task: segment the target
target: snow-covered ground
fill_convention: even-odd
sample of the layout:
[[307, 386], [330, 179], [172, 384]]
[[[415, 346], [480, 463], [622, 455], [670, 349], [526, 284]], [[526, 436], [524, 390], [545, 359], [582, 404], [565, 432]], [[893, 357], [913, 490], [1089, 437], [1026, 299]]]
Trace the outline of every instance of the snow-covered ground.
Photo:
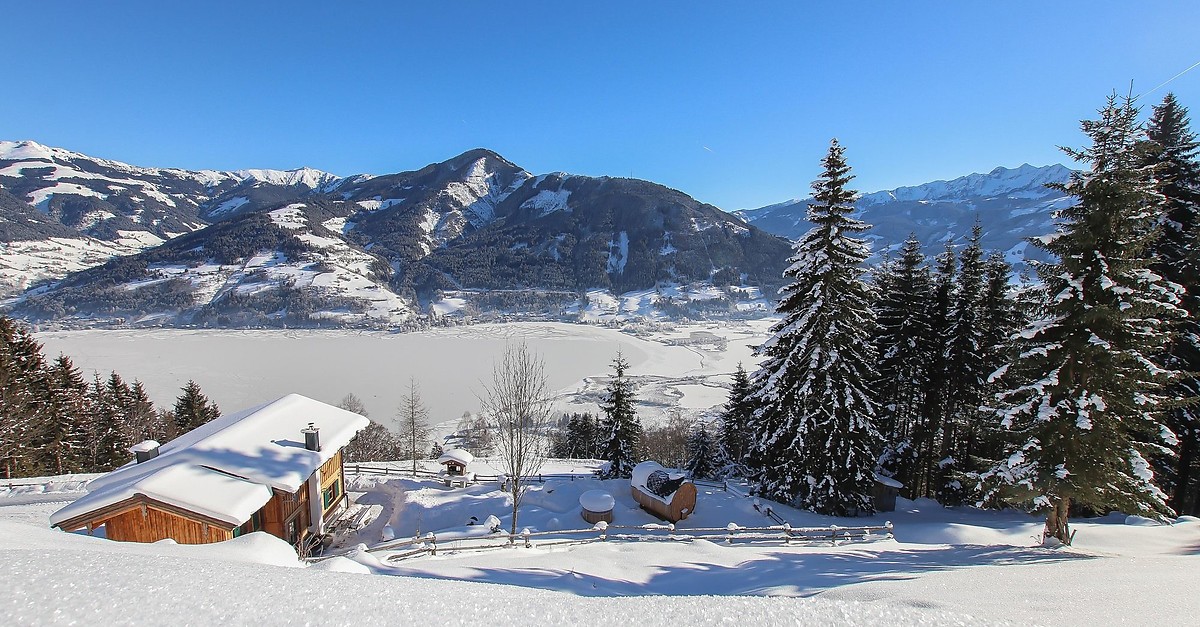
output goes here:
[[[47, 529], [47, 515], [77, 495], [85, 476], [70, 476], [0, 488], [0, 624], [227, 624], [375, 624], [385, 615], [390, 622], [500, 624], [872, 624], [1191, 624], [1200, 606], [1194, 591], [1200, 583], [1200, 520], [1186, 517], [1167, 527], [1119, 515], [1075, 522], [1075, 547], [1043, 548], [1037, 544], [1041, 521], [1017, 512], [989, 512], [901, 500], [899, 511], [847, 522], [777, 507], [793, 526], [894, 522], [896, 539], [839, 545], [687, 541], [610, 541], [579, 545], [470, 551], [442, 539], [438, 555], [388, 562], [386, 552], [354, 553], [305, 567], [282, 541], [257, 533], [209, 547], [125, 544]], [[382, 514], [348, 542], [376, 543], [389, 522], [398, 537], [434, 531], [442, 538], [470, 534], [469, 520], [497, 516], [507, 528], [509, 503], [493, 484], [456, 489], [392, 476], [362, 475], [348, 482], [360, 503], [380, 506]], [[586, 475], [596, 462], [567, 460], [548, 463], [546, 472], [579, 472], [576, 480], [558, 479], [535, 485], [522, 508], [520, 526], [538, 529], [589, 527], [579, 516], [578, 498], [586, 490], [605, 489], [616, 497], [614, 525], [638, 525], [657, 521], [636, 508], [623, 481], [600, 482]], [[694, 516], [676, 526], [678, 536], [698, 527], [767, 525], [747, 497], [702, 486]], [[491, 470], [484, 459], [475, 470]]]
[[[245, 624], [393, 622], [519, 624], [653, 624], [706, 623], [771, 624], [1190, 624], [1200, 610], [1200, 521], [1187, 517], [1167, 527], [1120, 515], [1077, 521], [1074, 547], [1044, 548], [1039, 544], [1041, 521], [1018, 512], [989, 512], [902, 500], [898, 512], [848, 522], [776, 506], [792, 526], [895, 523], [895, 539], [849, 544], [757, 544], [703, 540], [672, 542], [629, 541], [472, 551], [452, 539], [486, 533], [476, 522], [495, 516], [507, 529], [510, 503], [494, 484], [455, 489], [391, 475], [355, 475], [346, 487], [369, 517], [333, 550], [349, 553], [305, 568], [282, 542], [255, 533], [214, 547], [121, 544], [48, 529], [48, 515], [81, 494], [87, 475], [0, 484], [0, 624], [117, 623]], [[300, 331], [87, 331], [38, 334], [49, 354], [69, 353], [82, 367], [142, 379], [157, 403], [168, 404], [191, 377], [229, 413], [293, 391], [334, 403], [349, 391], [361, 396], [375, 417], [390, 418], [410, 376], [415, 376], [442, 432], [452, 429], [462, 411], [476, 409], [475, 393], [508, 341], [523, 339], [544, 357], [560, 410], [595, 408], [617, 349], [633, 363], [643, 421], [654, 422], [678, 411], [700, 416], [723, 400], [729, 374], [740, 360], [753, 370], [750, 346], [763, 340], [769, 320], [747, 323], [618, 329], [549, 323], [469, 326], [408, 334]], [[616, 497], [615, 526], [657, 522], [635, 506], [625, 482], [592, 479], [596, 461], [550, 462], [542, 471], [578, 475], [534, 485], [522, 506], [519, 527], [547, 531], [586, 528], [577, 504], [583, 491], [601, 488]], [[695, 514], [677, 527], [679, 536], [696, 527], [769, 526], [748, 497], [701, 486]], [[440, 554], [389, 562], [387, 552], [350, 553], [358, 542], [373, 546], [385, 538], [385, 525], [396, 539], [436, 532]], [[498, 472], [485, 458], [469, 469], [482, 475]]]
[[558, 391], [557, 406], [560, 411], [596, 411], [618, 350], [632, 363], [630, 373], [638, 382], [639, 414], [648, 425], [666, 419], [671, 410], [691, 411], [701, 416], [705, 408], [724, 402], [730, 374], [741, 361], [752, 371], [751, 346], [764, 340], [769, 322], [763, 320], [683, 326], [664, 326], [649, 330], [630, 327], [630, 333], [600, 326], [553, 323], [490, 324], [443, 328], [411, 333], [293, 330], [289, 331], [157, 330], [92, 330], [37, 333], [47, 355], [68, 354], [86, 373], [116, 371], [128, 380], [140, 379], [155, 403], [168, 407], [190, 378], [226, 412], [237, 411], [294, 392], [334, 404], [351, 391], [362, 399], [372, 417], [382, 422], [392, 418], [411, 377], [418, 382], [422, 396], [441, 435], [452, 432], [464, 411], [477, 412], [482, 383], [490, 380], [493, 363], [509, 342], [524, 341], [545, 359], [550, 386]]

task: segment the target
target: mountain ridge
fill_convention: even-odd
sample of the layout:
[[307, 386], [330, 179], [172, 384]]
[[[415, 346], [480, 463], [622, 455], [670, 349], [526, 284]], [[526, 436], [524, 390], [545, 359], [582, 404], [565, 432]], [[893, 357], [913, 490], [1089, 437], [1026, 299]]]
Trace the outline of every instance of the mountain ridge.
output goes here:
[[[929, 256], [936, 255], [946, 243], [961, 242], [969, 233], [977, 218], [983, 228], [984, 249], [1003, 252], [1009, 262], [1020, 269], [1028, 258], [1045, 259], [1041, 252], [1028, 247], [1025, 238], [1054, 232], [1053, 212], [1074, 203], [1073, 197], [1045, 185], [1067, 181], [1074, 171], [1060, 164], [1041, 166], [1023, 164], [1015, 168], [997, 167], [987, 173], [974, 173], [950, 179], [862, 194], [855, 203], [855, 217], [873, 226], [866, 236], [873, 244], [872, 262], [897, 249], [910, 233], [917, 236]], [[790, 200], [754, 209], [734, 212], [749, 223], [791, 240], [799, 239], [810, 227], [806, 218], [808, 198]]]
[[[559, 174], [533, 175], [491, 150], [475, 149], [416, 170], [390, 174], [337, 177], [309, 169], [251, 173], [242, 180], [220, 172], [187, 178], [205, 180], [204, 190], [177, 184], [183, 177], [172, 174], [153, 181], [115, 178], [137, 174], [147, 179], [165, 170], [109, 168], [105, 177], [98, 173], [102, 163], [69, 151], [49, 152], [27, 144], [14, 151], [10, 142], [0, 161], [0, 185], [29, 200], [41, 195], [46, 202], [33, 210], [110, 242], [137, 233], [166, 235], [139, 253], [73, 274], [25, 294], [12, 304], [13, 312], [34, 320], [137, 320], [145, 323], [249, 326], [280, 324], [393, 324], [427, 311], [448, 312], [458, 300], [482, 299], [481, 313], [496, 308], [494, 296], [474, 296], [494, 290], [518, 293], [538, 311], [585, 311], [586, 294], [599, 290], [611, 293], [654, 290], [673, 295], [677, 286], [717, 283], [756, 294], [777, 284], [791, 245], [686, 194], [649, 181]], [[152, 203], [117, 216], [102, 192], [122, 185], [141, 189], [156, 184], [172, 203]], [[131, 220], [163, 206], [190, 209], [189, 229], [181, 233], [138, 231], [148, 222]], [[709, 308], [736, 309], [731, 295], [684, 289], [683, 294], [703, 294]], [[89, 211], [111, 214], [80, 220]]]

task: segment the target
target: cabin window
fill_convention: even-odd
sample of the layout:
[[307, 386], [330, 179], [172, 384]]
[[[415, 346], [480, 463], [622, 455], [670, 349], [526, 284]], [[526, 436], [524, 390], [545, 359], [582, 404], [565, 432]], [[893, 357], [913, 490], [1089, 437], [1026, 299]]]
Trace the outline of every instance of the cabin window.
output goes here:
[[247, 522], [233, 530], [233, 537], [238, 537], [241, 535], [258, 531], [262, 529], [262, 509], [256, 511]]
[[327, 510], [341, 497], [341, 482], [340, 478], [335, 480], [324, 490], [323, 495], [324, 508]]

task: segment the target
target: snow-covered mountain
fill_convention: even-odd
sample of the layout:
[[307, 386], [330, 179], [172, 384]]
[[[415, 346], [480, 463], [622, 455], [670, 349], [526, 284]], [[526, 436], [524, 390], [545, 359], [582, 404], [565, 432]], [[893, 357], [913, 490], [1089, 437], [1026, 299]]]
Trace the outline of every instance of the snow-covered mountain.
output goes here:
[[[909, 233], [914, 233], [925, 245], [927, 255], [937, 255], [947, 241], [956, 242], [968, 235], [977, 218], [981, 223], [984, 234], [983, 242], [985, 249], [1005, 252], [1010, 263], [1021, 264], [1028, 253], [1036, 256], [1037, 251], [1028, 248], [1024, 238], [1053, 232], [1052, 211], [1071, 205], [1072, 198], [1059, 191], [1047, 188], [1046, 184], [1066, 182], [1072, 170], [1058, 164], [1040, 167], [1024, 164], [1016, 168], [999, 167], [986, 174], [972, 174], [947, 181], [938, 181], [863, 195], [856, 204], [859, 210], [855, 216], [873, 226], [866, 236], [873, 240], [876, 258], [886, 252], [897, 250]], [[788, 201], [756, 209], [737, 212], [746, 221], [767, 231], [795, 240], [810, 228], [806, 215], [808, 198]]]
[[[661, 289], [662, 295], [637, 298], [639, 312], [652, 300], [683, 311], [695, 300], [706, 309], [736, 311], [735, 296], [711, 298], [708, 289], [676, 289], [691, 284], [746, 287], [737, 294], [757, 295], [779, 283], [789, 243], [680, 192], [642, 180], [552, 174], [535, 176], [493, 152], [477, 149], [418, 170], [380, 176], [335, 177], [313, 170], [190, 173], [109, 165], [109, 171], [90, 179], [75, 174], [102, 162], [64, 151], [26, 146], [5, 153], [16, 158], [4, 168], [13, 180], [0, 180], [17, 205], [12, 215], [40, 216], [50, 229], [75, 225], [48, 219], [46, 209], [70, 203], [106, 203], [109, 199], [91, 195], [111, 188], [119, 166], [126, 177], [142, 176], [177, 206], [190, 209], [187, 234], [164, 233], [156, 247], [91, 268], [30, 291], [12, 303], [15, 313], [33, 319], [125, 320], [147, 323], [249, 326], [280, 324], [392, 324], [424, 311], [521, 311], [560, 316], [594, 311], [595, 290], [610, 294]], [[58, 243], [56, 232], [0, 248], [0, 269], [39, 267], [41, 275], [54, 279], [53, 269], [80, 269], [86, 262], [52, 263], [93, 241]], [[50, 187], [70, 173], [72, 185], [92, 184], [87, 189]], [[138, 243], [129, 233], [151, 233], [117, 229], [116, 233]], [[43, 197], [44, 206], [27, 206], [35, 197]], [[27, 288], [29, 280], [9, 282]]]
[[[0, 141], [0, 186], [13, 197], [35, 207], [44, 215], [86, 236], [109, 241], [126, 237], [121, 231], [147, 231], [164, 240], [203, 227], [224, 197], [241, 192], [247, 196], [273, 189], [287, 189], [292, 193], [317, 190], [341, 180], [334, 175], [307, 168], [292, 170], [192, 171], [168, 168], [146, 168], [94, 157], [29, 141]], [[7, 234], [5, 241], [34, 238]], [[12, 217], [7, 210], [1, 217], [10, 222]]]
[[25, 141], [0, 141], [0, 295], [101, 263], [115, 255], [129, 255], [203, 227], [234, 208], [249, 210], [336, 184], [339, 177], [308, 168], [293, 170], [192, 171], [169, 168], [146, 168]]

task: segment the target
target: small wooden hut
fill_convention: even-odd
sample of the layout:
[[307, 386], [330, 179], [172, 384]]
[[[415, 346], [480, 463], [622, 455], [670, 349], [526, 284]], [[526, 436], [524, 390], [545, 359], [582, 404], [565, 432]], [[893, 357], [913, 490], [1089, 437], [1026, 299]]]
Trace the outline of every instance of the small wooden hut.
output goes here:
[[686, 519], [695, 509], [697, 494], [696, 488], [683, 471], [665, 468], [653, 461], [645, 461], [634, 467], [631, 479], [631, 494], [642, 508], [660, 518], [673, 523]]
[[341, 450], [355, 434], [370, 423], [365, 417], [294, 393], [260, 407], [224, 416], [197, 428], [162, 446], [149, 440], [131, 448], [136, 460], [88, 483], [88, 493], [50, 516], [51, 524], [66, 531], [102, 529], [106, 538], [121, 541], [152, 542], [169, 538], [184, 544], [212, 543], [261, 530], [298, 545], [325, 532], [325, 526], [346, 502]]
[[875, 481], [872, 492], [872, 499], [874, 508], [878, 512], [890, 512], [895, 511], [897, 498], [902, 488], [903, 490], [903, 484], [896, 480], [876, 473], [874, 476]]
[[468, 472], [467, 467], [474, 459], [473, 455], [464, 449], [453, 448], [445, 450], [438, 460], [444, 467], [440, 474], [440, 478], [444, 484], [451, 488], [454, 484], [460, 484], [464, 487], [470, 483], [474, 483], [474, 473]]

